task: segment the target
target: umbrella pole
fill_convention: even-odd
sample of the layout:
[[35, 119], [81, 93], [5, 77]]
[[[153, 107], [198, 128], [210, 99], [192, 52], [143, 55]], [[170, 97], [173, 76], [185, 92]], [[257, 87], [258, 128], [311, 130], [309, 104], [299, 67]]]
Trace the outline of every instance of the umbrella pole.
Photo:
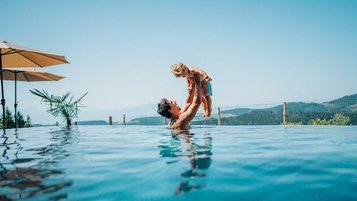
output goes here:
[[15, 113], [15, 130], [17, 130], [18, 123], [17, 114], [17, 104], [18, 106], [17, 101], [17, 72], [15, 72], [15, 101], [14, 105]]
[[2, 60], [1, 47], [0, 49], [0, 66], [1, 74], [0, 72], [1, 78], [1, 87], [2, 97], [1, 101], [3, 114], [3, 130], [5, 134], [6, 125], [5, 124], [5, 103], [4, 94], [3, 79], [3, 75]]

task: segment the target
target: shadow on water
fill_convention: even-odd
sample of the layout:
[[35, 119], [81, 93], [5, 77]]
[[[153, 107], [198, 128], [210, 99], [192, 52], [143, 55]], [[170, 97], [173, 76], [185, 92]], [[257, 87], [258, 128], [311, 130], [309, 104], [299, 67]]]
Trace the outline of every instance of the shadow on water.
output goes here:
[[[2, 151], [0, 163], [0, 200], [14, 200], [35, 198], [39, 198], [39, 200], [59, 200], [68, 198], [66, 192], [60, 191], [68, 187], [72, 186], [72, 181], [66, 178], [64, 170], [58, 167], [58, 161], [67, 157], [71, 154], [68, 150], [72, 144], [78, 141], [75, 128], [63, 128], [63, 129], [50, 132], [43, 132], [41, 138], [49, 137], [48, 145], [43, 147], [32, 147], [27, 150], [25, 146], [29, 146], [27, 142], [34, 139], [21, 139], [20, 135], [24, 133], [17, 133], [19, 132], [3, 134], [0, 138], [1, 142], [0, 147]], [[27, 130], [19, 130], [24, 132]], [[30, 133], [27, 137], [31, 137]]]
[[175, 190], [174, 195], [179, 195], [187, 193], [193, 190], [202, 189], [207, 187], [200, 178], [208, 177], [206, 170], [210, 167], [212, 160], [211, 158], [212, 154], [212, 138], [208, 132], [204, 132], [203, 134], [195, 134], [188, 131], [173, 131], [170, 137], [160, 142], [159, 148], [161, 157], [168, 159], [166, 162], [167, 165], [174, 165], [184, 159], [183, 161], [188, 163], [188, 168], [180, 174], [179, 181]]

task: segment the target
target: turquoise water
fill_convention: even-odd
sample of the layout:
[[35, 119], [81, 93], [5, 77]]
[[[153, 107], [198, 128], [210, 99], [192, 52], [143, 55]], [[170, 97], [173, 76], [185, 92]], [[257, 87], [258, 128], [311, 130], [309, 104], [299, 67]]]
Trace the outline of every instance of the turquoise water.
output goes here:
[[357, 200], [357, 127], [267, 126], [195, 127], [188, 133], [174, 133], [162, 126], [79, 126], [69, 129], [58, 127], [44, 127], [20, 129], [16, 134], [14, 130], [8, 130], [5, 135], [0, 136], [0, 200], [156, 200], [325, 200]]

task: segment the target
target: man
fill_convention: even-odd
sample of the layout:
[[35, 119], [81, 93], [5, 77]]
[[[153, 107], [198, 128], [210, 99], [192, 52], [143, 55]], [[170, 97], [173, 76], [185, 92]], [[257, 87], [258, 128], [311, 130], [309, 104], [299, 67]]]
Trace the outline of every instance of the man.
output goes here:
[[195, 90], [196, 92], [192, 102], [189, 106], [187, 110], [182, 113], [181, 112], [181, 108], [177, 105], [175, 101], [170, 100], [166, 99], [162, 99], [160, 103], [158, 104], [158, 108], [157, 112], [161, 115], [167, 118], [171, 118], [170, 126], [168, 126], [172, 129], [179, 130], [186, 130], [190, 129], [190, 127], [189, 123], [195, 116], [198, 110], [201, 103], [202, 93], [202, 87], [200, 83], [200, 79], [198, 75], [194, 75], [194, 84]]

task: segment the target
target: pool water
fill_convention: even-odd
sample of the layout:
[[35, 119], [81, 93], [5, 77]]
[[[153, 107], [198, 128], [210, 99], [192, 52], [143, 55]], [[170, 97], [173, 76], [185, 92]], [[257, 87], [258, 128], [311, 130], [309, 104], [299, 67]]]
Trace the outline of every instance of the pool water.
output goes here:
[[76, 126], [69, 129], [58, 127], [40, 127], [20, 129], [16, 132], [10, 129], [0, 137], [0, 200], [156, 200], [325, 200], [357, 200], [357, 127], [281, 126], [226, 126], [216, 127], [196, 126], [188, 132], [173, 132], [163, 126]]

